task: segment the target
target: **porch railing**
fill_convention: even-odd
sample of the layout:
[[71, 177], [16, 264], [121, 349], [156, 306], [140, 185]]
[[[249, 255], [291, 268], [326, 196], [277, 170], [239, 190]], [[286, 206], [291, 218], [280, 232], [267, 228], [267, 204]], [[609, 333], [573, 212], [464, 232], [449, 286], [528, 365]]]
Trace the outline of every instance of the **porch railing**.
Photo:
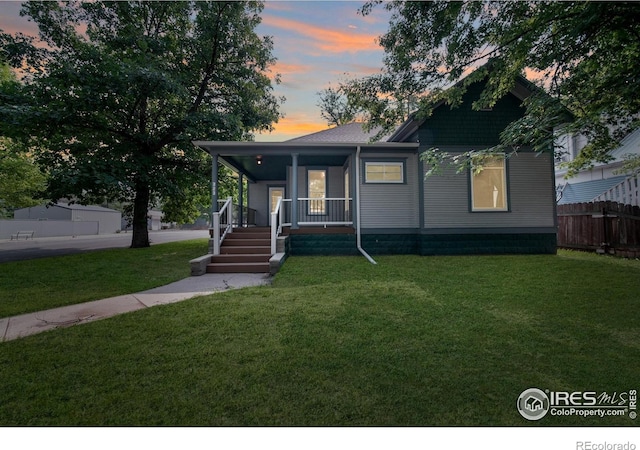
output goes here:
[[[318, 225], [322, 226], [331, 225], [353, 225], [353, 219], [352, 198], [299, 198], [297, 201], [297, 224], [303, 226], [309, 226]], [[292, 199], [283, 199], [282, 226], [291, 226], [293, 222], [292, 217]]]
[[217, 202], [220, 204], [222, 201], [222, 205], [217, 212], [214, 212], [212, 216], [212, 228], [213, 250], [213, 255], [219, 255], [221, 245], [227, 234], [232, 232], [233, 224], [232, 198], [230, 197], [225, 200]]
[[[298, 203], [297, 224], [301, 226], [326, 225], [353, 225], [352, 206], [352, 198], [299, 198]], [[277, 238], [282, 232], [282, 227], [293, 225], [292, 216], [292, 199], [286, 199], [278, 198], [276, 205], [270, 216], [271, 242], [271, 255], [275, 254], [277, 250]]]
[[242, 207], [242, 223], [240, 223], [240, 206], [237, 204], [233, 204], [233, 225], [240, 227], [247, 226], [256, 225], [256, 210], [245, 206]]

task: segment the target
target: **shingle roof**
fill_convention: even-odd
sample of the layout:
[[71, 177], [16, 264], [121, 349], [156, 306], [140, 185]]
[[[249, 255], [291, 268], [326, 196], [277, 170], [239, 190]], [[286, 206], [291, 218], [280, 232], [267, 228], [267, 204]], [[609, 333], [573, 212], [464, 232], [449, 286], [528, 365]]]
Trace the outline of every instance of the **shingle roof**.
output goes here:
[[[376, 134], [379, 130], [379, 128], [372, 130], [368, 132], [363, 129], [363, 123], [353, 122], [348, 124], [340, 126], [292, 139], [286, 142], [331, 143], [368, 143]], [[383, 137], [380, 142], [386, 141], [386, 137]]]
[[612, 178], [576, 183], [567, 183], [562, 192], [562, 196], [558, 202], [558, 204], [569, 204], [587, 202], [591, 202], [592, 200], [626, 179], [626, 176], [617, 176]]

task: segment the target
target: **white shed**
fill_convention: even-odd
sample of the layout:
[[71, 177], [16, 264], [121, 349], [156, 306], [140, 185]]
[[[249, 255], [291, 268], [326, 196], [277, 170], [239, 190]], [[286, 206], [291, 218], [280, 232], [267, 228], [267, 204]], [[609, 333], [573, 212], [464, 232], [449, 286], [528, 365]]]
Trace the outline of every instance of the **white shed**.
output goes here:
[[58, 203], [54, 205], [43, 205], [16, 210], [14, 213], [14, 220], [44, 220], [61, 221], [84, 222], [98, 222], [98, 234], [111, 234], [120, 231], [121, 227], [121, 212], [119, 211], [98, 206], [62, 203]]

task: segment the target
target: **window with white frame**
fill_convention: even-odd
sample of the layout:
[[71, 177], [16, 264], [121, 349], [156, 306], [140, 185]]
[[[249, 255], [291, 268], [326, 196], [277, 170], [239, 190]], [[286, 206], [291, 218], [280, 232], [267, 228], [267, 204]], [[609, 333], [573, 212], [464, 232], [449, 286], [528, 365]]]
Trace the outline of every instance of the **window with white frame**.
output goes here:
[[404, 183], [404, 165], [403, 161], [393, 162], [365, 161], [365, 183]]
[[506, 167], [506, 161], [504, 156], [489, 157], [483, 161], [481, 167], [474, 167], [471, 171], [471, 203], [472, 211], [508, 211], [507, 196]]

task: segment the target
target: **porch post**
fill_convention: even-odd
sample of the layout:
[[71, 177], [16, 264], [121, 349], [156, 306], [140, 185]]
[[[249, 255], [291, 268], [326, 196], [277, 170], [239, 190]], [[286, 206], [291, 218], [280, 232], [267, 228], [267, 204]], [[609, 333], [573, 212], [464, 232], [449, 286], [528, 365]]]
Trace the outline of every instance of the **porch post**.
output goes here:
[[291, 229], [299, 229], [298, 222], [298, 156], [300, 156], [296, 153], [292, 153], [292, 185], [291, 189], [292, 193], [292, 201], [291, 212], [292, 216], [291, 221]]
[[219, 254], [219, 230], [220, 220], [218, 212], [218, 154], [212, 154], [211, 183], [211, 224], [209, 244], [209, 254]]
[[243, 206], [244, 200], [243, 202], [244, 197], [243, 184], [243, 173], [239, 173], [238, 180], [238, 204], [239, 202], [238, 209], [238, 226], [243, 228]]
[[211, 211], [213, 213], [218, 211], [218, 154], [212, 154], [212, 167], [211, 172], [212, 184], [211, 189], [212, 187], [212, 194], [211, 198], [212, 202]]

